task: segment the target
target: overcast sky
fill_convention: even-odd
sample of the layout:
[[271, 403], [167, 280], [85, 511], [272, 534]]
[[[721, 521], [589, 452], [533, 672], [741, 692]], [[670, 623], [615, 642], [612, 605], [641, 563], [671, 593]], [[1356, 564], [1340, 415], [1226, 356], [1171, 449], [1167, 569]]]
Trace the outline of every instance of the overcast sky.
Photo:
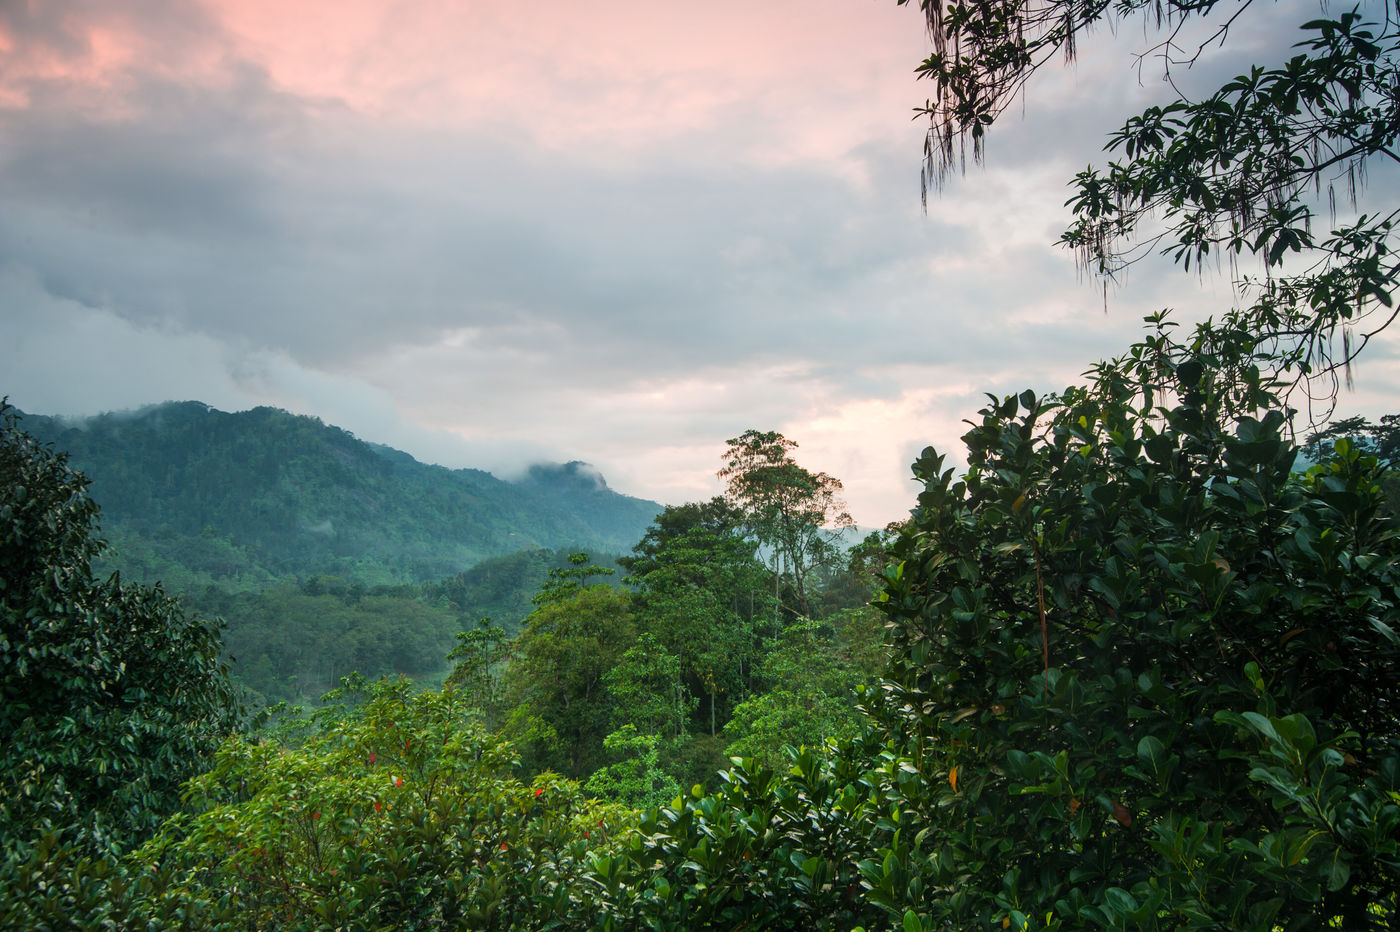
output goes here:
[[[1131, 52], [1147, 46], [1139, 23], [1093, 37], [1075, 68], [1038, 74], [1023, 107], [993, 128], [988, 160], [920, 209], [918, 175], [923, 130], [911, 113], [929, 94], [912, 73], [928, 50], [919, 12], [887, 0], [571, 0], [209, 0], [0, 0], [0, 394], [33, 413], [80, 415], [193, 398], [230, 411], [265, 403], [312, 415], [431, 462], [511, 473], [530, 461], [588, 460], [620, 491], [673, 504], [713, 496], [723, 442], [749, 428], [779, 430], [799, 443], [798, 461], [844, 480], [852, 514], [866, 527], [904, 516], [916, 493], [907, 466], [927, 443], [950, 452], [987, 393], [1056, 389], [1134, 340], [1143, 314], [1173, 306], [1187, 319], [1229, 307], [1228, 280], [1178, 272], [1165, 261], [1139, 266], [1107, 302], [1054, 243], [1068, 219], [1066, 181], [1098, 156], [1106, 132], [1166, 91], [1150, 67], [1139, 77]], [[1207, 83], [1285, 47], [1315, 2], [1261, 5], [1236, 27], [1228, 53], [1207, 53], [1192, 79]], [[1342, 410], [1373, 416], [1400, 409], [1395, 337], [1366, 356]]]

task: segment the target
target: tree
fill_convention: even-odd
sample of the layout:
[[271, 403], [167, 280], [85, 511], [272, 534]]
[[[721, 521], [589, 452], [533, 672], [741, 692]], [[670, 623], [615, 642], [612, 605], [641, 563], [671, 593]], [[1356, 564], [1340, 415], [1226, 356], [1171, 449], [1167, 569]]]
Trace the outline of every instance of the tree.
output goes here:
[[550, 594], [526, 620], [525, 628], [512, 645], [512, 659], [503, 676], [509, 705], [514, 706], [506, 726], [506, 735], [519, 742], [530, 763], [538, 769], [554, 769], [571, 776], [586, 777], [602, 764], [604, 737], [610, 733], [611, 704], [604, 677], [635, 639], [630, 593], [602, 584], [570, 587], [556, 579], [556, 585], [546, 588]]
[[762, 432], [751, 429], [728, 441], [723, 466], [716, 475], [728, 481], [724, 499], [744, 514], [750, 533], [771, 551], [775, 577], [791, 580], [797, 602], [795, 610], [805, 618], [812, 614], [807, 588], [814, 569], [834, 561], [839, 555], [836, 530], [854, 524], [839, 497], [842, 482], [824, 473], [813, 473], [798, 465], [789, 454], [798, 445], [777, 432]]
[[509, 644], [504, 629], [491, 623], [490, 618], [482, 617], [473, 630], [460, 632], [457, 636], [457, 645], [448, 655], [448, 660], [454, 662], [453, 670], [445, 683], [446, 687], [461, 690], [468, 702], [475, 706], [482, 721], [488, 729], [496, 729], [505, 711], [505, 699], [501, 668], [509, 660]]
[[959, 479], [930, 448], [914, 466], [923, 487], [879, 603], [893, 623], [893, 659], [878, 713], [923, 779], [900, 782], [897, 807], [924, 837], [894, 839], [890, 858], [915, 866], [922, 900], [898, 905], [917, 909], [925, 928], [1009, 927], [1028, 930], [1082, 927], [1161, 929], [1393, 928], [1400, 913], [1400, 546], [1396, 523], [1381, 514], [1383, 465], [1353, 449], [1299, 474], [1286, 419], [1251, 334], [1204, 326], [1180, 343], [1161, 320], [1158, 331], [1123, 358], [1099, 365], [1093, 383], [1042, 399], [1030, 392], [992, 401], [967, 436], [968, 475]]
[[1327, 427], [1309, 434], [1302, 448], [1302, 452], [1309, 462], [1327, 464], [1348, 458], [1356, 453], [1376, 457], [1389, 468], [1381, 480], [1381, 487], [1386, 499], [1385, 511], [1391, 518], [1400, 517], [1400, 415], [1389, 414], [1381, 416], [1379, 424], [1372, 424], [1361, 417], [1351, 417], [1333, 421]]
[[848, 550], [843, 561], [829, 565], [822, 574], [821, 591], [817, 600], [817, 609], [820, 616], [825, 617], [844, 611], [865, 608], [883, 584], [883, 571], [892, 560], [887, 548], [897, 537], [903, 522], [892, 522], [883, 529], [869, 532], [863, 539]]
[[742, 514], [717, 498], [709, 502], [668, 507], [656, 519], [630, 557], [622, 561], [631, 574], [628, 581], [636, 589], [637, 627], [678, 663], [677, 669], [687, 697], [682, 704], [693, 709], [703, 697], [708, 714], [708, 732], [715, 737], [733, 705], [742, 699], [752, 683], [759, 645], [755, 622], [768, 603], [764, 591], [768, 575], [755, 555], [757, 544], [747, 536]]
[[568, 559], [569, 566], [553, 568], [549, 572], [538, 593], [531, 598], [531, 602], [538, 607], [569, 598], [591, 584], [588, 581], [594, 577], [606, 577], [614, 575], [616, 570], [592, 564], [588, 553], [580, 551], [569, 554]]
[[604, 738], [604, 748], [618, 754], [620, 758], [595, 772], [585, 784], [585, 789], [600, 798], [614, 800], [633, 807], [647, 807], [664, 805], [679, 795], [680, 788], [674, 777], [665, 772], [660, 765], [659, 738], [656, 734], [639, 734], [635, 726], [628, 723]]
[[[657, 555], [674, 548], [675, 541], [707, 532], [716, 541], [731, 542], [734, 546], [743, 547], [747, 533], [744, 513], [720, 496], [705, 502], [686, 503], [678, 506], [668, 506], [654, 518], [641, 539], [633, 548], [633, 555], [621, 558], [617, 562], [636, 580], [640, 580], [660, 565]], [[751, 558], [755, 547], [748, 543], [747, 552]]]
[[856, 699], [856, 687], [874, 678], [875, 671], [860, 668], [834, 625], [802, 619], [783, 632], [779, 648], [762, 659], [761, 676], [772, 687], [738, 705], [724, 730], [730, 756], [753, 758], [776, 771], [782, 765], [785, 746], [819, 746], [827, 739], [847, 739], [859, 731], [863, 723]]
[[[1107, 148], [1123, 156], [1103, 169], [1090, 168], [1076, 177], [1071, 201], [1076, 219], [1062, 237], [1088, 270], [1108, 279], [1157, 247], [1187, 268], [1213, 258], [1256, 257], [1264, 275], [1237, 281], [1240, 305], [1227, 316], [1300, 380], [1322, 379], [1325, 397], [1334, 398], [1339, 370], [1349, 378], [1351, 362], [1370, 339], [1396, 317], [1392, 296], [1397, 267], [1392, 240], [1397, 208], [1361, 205], [1358, 193], [1373, 161], [1399, 161], [1400, 99], [1400, 23], [1389, 5], [1371, 4], [1301, 23], [1303, 35], [1286, 63], [1252, 67], [1199, 101], [1182, 97], [1128, 119], [1109, 139]], [[923, 176], [924, 194], [966, 163], [967, 146], [980, 160], [986, 131], [1022, 90], [1032, 74], [1058, 55], [1073, 59], [1079, 38], [1097, 25], [1140, 15], [1167, 34], [1152, 51], [1167, 70], [1190, 66], [1209, 44], [1227, 42], [1253, 0], [998, 0], [967, 4], [920, 0], [935, 47], [917, 71], [937, 89], [922, 111], [929, 119]], [[1229, 14], [1202, 44], [1185, 45], [1184, 26], [1221, 10]], [[1352, 211], [1337, 212], [1337, 187]], [[1326, 209], [1315, 195], [1325, 190]]]
[[1380, 424], [1372, 424], [1363, 417], [1357, 416], [1336, 420], [1325, 427], [1308, 435], [1301, 450], [1311, 463], [1322, 463], [1332, 457], [1336, 441], [1346, 439], [1359, 450], [1369, 455], [1374, 455], [1394, 469], [1400, 467], [1400, 415], [1390, 414], [1381, 416]]
[[58, 829], [83, 850], [100, 853], [128, 848], [151, 834], [164, 816], [178, 807], [181, 784], [205, 766], [207, 757], [238, 722], [238, 704], [220, 656], [219, 627], [210, 621], [189, 617], [162, 590], [93, 578], [90, 563], [104, 545], [96, 536], [98, 508], [86, 495], [87, 479], [69, 469], [65, 456], [24, 433], [12, 409], [0, 400], [0, 841], [8, 852]]
[[643, 735], [650, 735], [674, 742], [683, 737], [692, 714], [698, 705], [698, 699], [685, 689], [681, 659], [667, 649], [650, 631], [643, 631], [604, 677], [609, 692], [615, 703], [613, 717], [618, 728], [632, 726]]

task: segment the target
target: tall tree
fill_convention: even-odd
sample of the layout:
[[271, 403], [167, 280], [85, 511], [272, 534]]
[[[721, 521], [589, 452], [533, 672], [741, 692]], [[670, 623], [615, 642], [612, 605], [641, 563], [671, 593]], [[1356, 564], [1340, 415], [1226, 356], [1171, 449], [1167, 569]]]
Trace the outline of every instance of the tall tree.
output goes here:
[[448, 655], [447, 660], [454, 662], [454, 667], [444, 686], [461, 690], [473, 706], [488, 729], [495, 729], [506, 710], [502, 670], [509, 658], [510, 644], [502, 627], [492, 624], [490, 617], [479, 618], [475, 628], [457, 633], [457, 645]]
[[604, 737], [610, 732], [611, 704], [604, 678], [635, 638], [629, 592], [601, 584], [572, 587], [557, 585], [526, 621], [524, 629], [512, 646], [512, 661], [504, 673], [508, 701], [515, 706], [506, 727], [507, 734], [520, 742], [529, 762], [539, 769], [553, 769], [579, 778], [590, 774], [602, 763]]
[[[1400, 161], [1400, 21], [1391, 2], [1371, 2], [1303, 22], [1301, 39], [1283, 62], [1252, 66], [1202, 98], [1177, 97], [1130, 118], [1109, 137], [1107, 148], [1122, 157], [1077, 175], [1073, 185], [1074, 221], [1062, 238], [1087, 269], [1108, 279], [1157, 247], [1187, 268], [1223, 256], [1234, 270], [1240, 257], [1255, 256], [1264, 275], [1238, 279], [1238, 304], [1229, 319], [1328, 399], [1357, 353], [1396, 316], [1392, 296], [1397, 270], [1394, 247], [1395, 204], [1363, 204], [1359, 194], [1371, 163]], [[1073, 59], [1078, 40], [1097, 25], [1138, 17], [1163, 36], [1152, 51], [1167, 71], [1189, 66], [1212, 44], [1226, 44], [1247, 25], [1252, 0], [1000, 0], [968, 4], [920, 0], [935, 49], [917, 70], [936, 87], [923, 111], [929, 118], [923, 177], [923, 195], [966, 164], [967, 149], [980, 159], [987, 129], [1017, 97], [1033, 73], [1057, 56]], [[1187, 44], [1183, 26], [1214, 15], [1216, 19], [1200, 44]], [[1277, 7], [1258, 5], [1255, 16], [1275, 17]]]
[[666, 508], [634, 550], [635, 556], [622, 561], [631, 573], [630, 581], [637, 590], [637, 625], [678, 661], [678, 671], [691, 699], [705, 704], [711, 736], [724, 724], [733, 705], [744, 698], [752, 681], [759, 644], [755, 623], [767, 602], [763, 592], [768, 576], [755, 554], [757, 544], [746, 536], [742, 515], [721, 499]]
[[838, 530], [854, 525], [839, 495], [842, 489], [841, 481], [824, 473], [813, 473], [797, 464], [790, 454], [799, 444], [774, 431], [762, 432], [752, 429], [728, 441], [723, 466], [716, 475], [728, 481], [724, 499], [743, 513], [752, 535], [770, 550], [775, 576], [790, 580], [797, 604], [793, 607], [803, 616], [811, 616], [808, 586], [813, 570], [836, 560], [841, 552], [836, 545]]

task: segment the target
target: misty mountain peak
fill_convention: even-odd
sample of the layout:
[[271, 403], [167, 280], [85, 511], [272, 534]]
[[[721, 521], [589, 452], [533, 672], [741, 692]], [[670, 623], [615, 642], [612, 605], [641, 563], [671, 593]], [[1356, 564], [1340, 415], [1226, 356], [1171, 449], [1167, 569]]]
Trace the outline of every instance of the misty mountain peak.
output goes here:
[[533, 487], [546, 490], [608, 491], [609, 487], [602, 473], [594, 465], [581, 461], [575, 460], [563, 464], [553, 463], [538, 463], [530, 466], [521, 483]]

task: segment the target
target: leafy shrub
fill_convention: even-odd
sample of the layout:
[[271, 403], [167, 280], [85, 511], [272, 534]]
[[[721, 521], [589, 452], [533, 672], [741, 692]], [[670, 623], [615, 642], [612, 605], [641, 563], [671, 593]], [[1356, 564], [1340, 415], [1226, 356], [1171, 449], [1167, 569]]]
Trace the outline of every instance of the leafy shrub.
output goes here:
[[179, 787], [236, 721], [236, 704], [218, 655], [218, 629], [214, 624], [188, 617], [158, 589], [93, 579], [89, 563], [104, 545], [95, 535], [98, 508], [86, 495], [87, 480], [67, 467], [66, 457], [28, 436], [7, 404], [0, 402], [0, 736], [0, 784], [4, 784], [0, 838], [8, 846], [64, 828], [96, 852], [122, 847], [149, 834], [178, 803]]
[[470, 705], [453, 689], [411, 695], [408, 683], [397, 681], [371, 686], [363, 706], [338, 718], [323, 715], [303, 743], [233, 738], [218, 751], [212, 770], [189, 784], [187, 812], [170, 820], [161, 833], [138, 854], [138, 860], [177, 878], [169, 894], [200, 905], [209, 914], [230, 911], [220, 928], [541, 928], [563, 921], [579, 927], [591, 921], [582, 880], [592, 854], [613, 849], [617, 833], [630, 824], [627, 811], [585, 799], [573, 783], [547, 774], [528, 785], [510, 776], [516, 762], [509, 746], [488, 736], [472, 720]]
[[870, 852], [899, 828], [886, 817], [882, 804], [891, 780], [903, 765], [876, 733], [868, 733], [857, 739], [823, 748], [790, 751], [786, 774], [752, 760], [735, 760], [715, 793], [707, 794], [698, 786], [669, 805], [646, 810], [618, 853], [595, 857], [588, 879], [598, 890], [603, 929], [850, 929], [860, 921], [879, 922], [882, 912], [870, 898], [862, 878]]
[[1054, 396], [994, 399], [967, 437], [970, 471], [959, 481], [931, 449], [914, 466], [924, 486], [880, 603], [894, 623], [896, 650], [880, 713], [923, 779], [899, 783], [898, 809], [924, 832], [903, 838], [888, 851], [922, 880], [917, 896], [891, 907], [916, 908], [926, 928], [958, 928], [1002, 922], [1014, 928], [1380, 928], [1400, 917], [1400, 679], [1400, 574], [1395, 523], [1381, 517], [1380, 464], [1341, 445], [1331, 463], [1297, 474], [1287, 411], [1279, 409], [1246, 334], [1203, 327], [1187, 345], [1175, 343], [1161, 318], [1158, 331], [1125, 358], [1099, 367], [1093, 384]]

